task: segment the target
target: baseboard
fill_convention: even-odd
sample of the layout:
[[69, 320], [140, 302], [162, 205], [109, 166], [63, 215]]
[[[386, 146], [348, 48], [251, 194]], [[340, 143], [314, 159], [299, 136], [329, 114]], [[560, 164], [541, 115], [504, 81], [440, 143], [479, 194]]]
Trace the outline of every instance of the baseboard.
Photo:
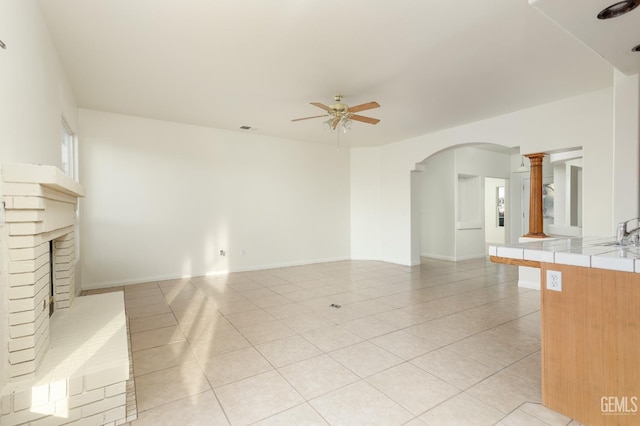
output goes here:
[[[287, 262], [283, 263], [271, 264], [258, 265], [245, 268], [236, 268], [233, 270], [222, 272], [223, 273], [244, 272], [248, 272], [252, 271], [274, 269], [279, 268], [301, 266], [316, 264], [321, 263], [326, 263], [353, 260], [348, 257], [337, 257], [333, 258], [320, 259], [305, 261]], [[211, 274], [204, 274], [207, 275], [216, 275], [216, 272]]]
[[522, 280], [518, 280], [518, 287], [523, 288], [535, 290], [540, 290], [540, 283], [538, 282]]
[[437, 254], [427, 253], [421, 253], [420, 256], [422, 257], [439, 260], [452, 261], [456, 261], [455, 256], [445, 256]]
[[480, 254], [456, 257], [456, 261], [474, 260], [477, 259], [485, 258], [488, 256], [484, 253]]
[[235, 268], [227, 270], [195, 272], [189, 276], [180, 275], [176, 274], [170, 275], [152, 276], [112, 281], [106, 281], [94, 283], [84, 283], [80, 286], [82, 290], [90, 290], [139, 284], [149, 282], [188, 278], [202, 276], [212, 276], [221, 275], [238, 272], [247, 272], [280, 268], [300, 266], [341, 261], [352, 260], [348, 257], [338, 257], [334, 258], [317, 259], [306, 261], [300, 261], [258, 265], [244, 268]]
[[541, 286], [541, 280], [540, 269], [536, 268], [520, 266], [518, 268], [518, 287], [536, 290], [540, 290]]
[[373, 261], [389, 263], [396, 265], [407, 266], [416, 266], [409, 262], [408, 263], [404, 260], [387, 258], [374, 257], [376, 258], [370, 257], [352, 257], [351, 260]]
[[421, 253], [421, 257], [431, 258], [432, 259], [450, 261], [454, 262], [459, 261], [471, 260], [475, 259], [486, 258], [486, 254], [482, 253], [482, 254], [463, 256], [444, 256], [436, 254], [425, 253]]

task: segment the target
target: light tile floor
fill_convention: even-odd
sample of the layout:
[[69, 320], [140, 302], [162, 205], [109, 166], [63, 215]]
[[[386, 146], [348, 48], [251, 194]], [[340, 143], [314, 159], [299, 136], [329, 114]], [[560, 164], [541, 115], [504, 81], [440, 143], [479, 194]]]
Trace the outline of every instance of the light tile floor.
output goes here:
[[130, 323], [138, 416], [132, 425], [303, 425], [502, 425], [579, 425], [575, 421], [541, 406], [540, 381], [539, 292], [517, 288], [517, 268], [489, 263], [484, 259], [459, 262], [449, 262], [424, 259], [421, 266], [409, 267], [374, 261], [346, 261], [216, 276], [154, 282], [124, 287], [125, 304]]

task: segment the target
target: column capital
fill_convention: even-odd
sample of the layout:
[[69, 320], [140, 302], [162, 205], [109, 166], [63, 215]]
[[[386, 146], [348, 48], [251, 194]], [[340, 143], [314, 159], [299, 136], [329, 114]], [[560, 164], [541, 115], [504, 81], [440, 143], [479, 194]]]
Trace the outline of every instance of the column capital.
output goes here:
[[536, 163], [541, 165], [544, 157], [547, 155], [543, 153], [534, 153], [532, 154], [525, 154], [524, 156], [528, 158], [529, 158], [532, 163], [535, 161]]

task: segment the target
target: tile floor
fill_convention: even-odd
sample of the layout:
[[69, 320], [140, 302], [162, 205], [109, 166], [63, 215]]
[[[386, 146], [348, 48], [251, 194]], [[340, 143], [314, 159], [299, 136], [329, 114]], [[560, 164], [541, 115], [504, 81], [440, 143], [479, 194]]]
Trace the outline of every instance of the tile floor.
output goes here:
[[423, 264], [414, 268], [373, 261], [345, 261], [217, 276], [155, 282], [123, 287], [130, 327], [138, 416], [132, 425], [329, 425], [579, 425], [574, 421], [540, 405], [539, 292], [517, 288], [517, 268], [491, 263], [483, 259], [455, 263], [423, 259]]

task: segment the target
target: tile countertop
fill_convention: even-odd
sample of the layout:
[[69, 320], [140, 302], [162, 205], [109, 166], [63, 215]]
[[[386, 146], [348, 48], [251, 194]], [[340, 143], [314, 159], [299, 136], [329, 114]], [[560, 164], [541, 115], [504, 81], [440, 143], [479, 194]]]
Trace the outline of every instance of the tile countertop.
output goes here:
[[615, 238], [591, 237], [552, 237], [554, 238], [537, 239], [510, 245], [490, 245], [488, 255], [513, 259], [535, 261], [585, 267], [640, 273], [640, 246], [621, 246], [613, 245]]

